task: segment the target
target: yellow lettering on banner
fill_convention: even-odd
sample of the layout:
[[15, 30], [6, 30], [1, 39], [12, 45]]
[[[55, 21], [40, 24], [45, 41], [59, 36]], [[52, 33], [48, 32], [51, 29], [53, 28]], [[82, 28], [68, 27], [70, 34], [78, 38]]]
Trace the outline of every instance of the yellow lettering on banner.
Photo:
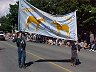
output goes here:
[[36, 9], [28, 8], [24, 8], [23, 11], [26, 12], [34, 12], [35, 10]]
[[69, 19], [70, 23], [71, 22], [73, 21], [71, 16]]

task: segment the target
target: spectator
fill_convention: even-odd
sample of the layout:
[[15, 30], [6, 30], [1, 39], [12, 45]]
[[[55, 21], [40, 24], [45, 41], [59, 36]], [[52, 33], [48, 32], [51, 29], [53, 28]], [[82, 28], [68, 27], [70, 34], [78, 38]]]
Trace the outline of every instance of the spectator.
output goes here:
[[90, 42], [91, 44], [94, 40], [94, 35], [91, 31], [90, 33]]
[[93, 47], [92, 51], [96, 52], [96, 38], [95, 36]]
[[81, 42], [78, 44], [82, 47], [80, 48], [84, 48], [84, 43], [82, 39]]
[[53, 41], [54, 40], [50, 39], [48, 40], [48, 44], [53, 45]]
[[85, 39], [83, 47], [84, 49], [88, 49], [89, 47], [88, 43], [86, 41]]
[[86, 41], [88, 45], [90, 42], [90, 38], [88, 34], [89, 33], [84, 33], [83, 36], [83, 41]]

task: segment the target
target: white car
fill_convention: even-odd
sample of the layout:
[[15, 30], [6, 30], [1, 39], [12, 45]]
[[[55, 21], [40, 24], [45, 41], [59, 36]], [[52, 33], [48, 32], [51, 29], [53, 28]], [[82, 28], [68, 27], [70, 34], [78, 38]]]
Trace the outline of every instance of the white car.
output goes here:
[[5, 35], [3, 31], [0, 31], [0, 40], [5, 40]]

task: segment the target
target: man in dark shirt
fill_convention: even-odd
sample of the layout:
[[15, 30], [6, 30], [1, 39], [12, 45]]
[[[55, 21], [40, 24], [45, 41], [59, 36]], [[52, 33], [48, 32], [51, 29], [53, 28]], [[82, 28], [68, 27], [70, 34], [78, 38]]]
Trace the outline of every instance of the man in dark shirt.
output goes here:
[[23, 68], [21, 67], [26, 68], [25, 64], [26, 56], [26, 52], [25, 47], [26, 49], [26, 44], [25, 40], [22, 36], [22, 32], [18, 32], [17, 35], [17, 36], [14, 40], [13, 38], [13, 42], [16, 42], [18, 49], [18, 63], [20, 68]]

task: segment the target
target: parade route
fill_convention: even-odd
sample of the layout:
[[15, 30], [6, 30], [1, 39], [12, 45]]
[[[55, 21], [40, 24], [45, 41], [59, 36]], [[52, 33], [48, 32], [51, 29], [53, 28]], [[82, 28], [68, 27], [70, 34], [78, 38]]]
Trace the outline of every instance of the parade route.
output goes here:
[[26, 65], [27, 65], [26, 69], [21, 69], [18, 67], [17, 58], [18, 60], [17, 53], [17, 49], [16, 44], [9, 40], [10, 41], [0, 41], [0, 72], [96, 72], [96, 54], [95, 52], [91, 52], [87, 50], [83, 50], [83, 48], [80, 53], [79, 51], [79, 58], [81, 62], [81, 64], [75, 67], [72, 67], [70, 61], [71, 53], [71, 49], [69, 47], [61, 46], [51, 45], [39, 43], [29, 42], [27, 42], [26, 53]]

